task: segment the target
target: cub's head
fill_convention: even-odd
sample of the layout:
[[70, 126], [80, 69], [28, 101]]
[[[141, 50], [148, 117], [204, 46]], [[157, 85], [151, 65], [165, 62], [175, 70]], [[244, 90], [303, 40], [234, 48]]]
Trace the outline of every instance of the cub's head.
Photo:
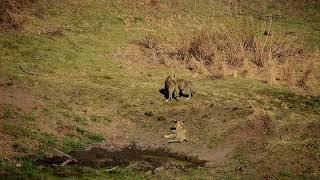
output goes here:
[[181, 128], [179, 129], [184, 128], [184, 121], [180, 120], [175, 121], [176, 123], [176, 128], [178, 129]]
[[174, 73], [173, 75], [169, 75], [167, 78], [167, 80], [176, 80], [176, 75]]

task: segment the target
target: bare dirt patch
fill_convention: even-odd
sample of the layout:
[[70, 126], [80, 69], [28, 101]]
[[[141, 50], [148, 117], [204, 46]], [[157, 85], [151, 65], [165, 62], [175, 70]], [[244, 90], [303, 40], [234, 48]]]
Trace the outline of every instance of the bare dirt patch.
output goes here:
[[[0, 150], [1, 148], [0, 155], [0, 161], [3, 160], [1, 161], [15, 162], [14, 158], [17, 157], [29, 156], [33, 153], [30, 152], [33, 151], [37, 148], [37, 144], [36, 140], [28, 138], [22, 138], [18, 139], [16, 138], [0, 132]], [[1, 124], [0, 126], [1, 128]]]
[[1, 141], [0, 142], [0, 146], [1, 150], [0, 155], [0, 160], [6, 160], [14, 156], [15, 155], [12, 145], [11, 147], [12, 142], [12, 138], [6, 135], [0, 134]]
[[75, 128], [74, 126], [68, 125], [63, 125], [65, 126], [60, 126], [56, 128], [55, 127], [56, 132], [60, 135], [67, 135], [73, 132]]
[[0, 140], [1, 158], [6, 159], [11, 159], [16, 156], [23, 156], [28, 154], [31, 149], [35, 149], [36, 144], [35, 140], [28, 139], [28, 137], [32, 131], [30, 130], [31, 126], [25, 124], [35, 121], [34, 117], [32, 115], [35, 109], [43, 105], [41, 98], [36, 93], [26, 88], [20, 86], [18, 82], [8, 79], [0, 78], [0, 129], [1, 131], [0, 136]]
[[34, 92], [25, 88], [20, 87], [18, 82], [13, 81], [11, 80], [0, 78], [0, 100], [1, 98], [0, 104], [9, 104], [20, 109], [25, 112], [31, 112], [35, 107], [39, 107], [43, 105], [43, 103], [40, 97], [36, 96]]
[[[157, 122], [157, 125], [153, 124], [153, 128], [143, 131], [141, 130], [138, 132], [136, 127], [127, 133], [128, 138], [120, 138], [110, 139], [113, 143], [112, 145], [108, 145], [107, 149], [119, 149], [118, 146], [123, 147], [123, 145], [128, 146], [132, 141], [140, 147], [148, 149], [150, 147], [158, 149], [164, 148], [170, 150], [172, 152], [192, 156], [196, 156], [200, 160], [207, 161], [206, 166], [213, 167], [224, 166], [229, 162], [237, 148], [251, 142], [261, 144], [265, 142], [267, 137], [271, 137], [272, 133], [268, 133], [274, 131], [273, 122], [263, 113], [259, 113], [249, 108], [245, 108], [235, 107], [231, 108], [217, 107], [214, 108], [210, 107], [191, 107], [187, 110], [182, 107], [169, 110], [168, 119], [179, 120], [184, 120], [186, 128], [189, 133], [189, 141], [184, 143], [170, 144], [162, 137], [170, 132], [170, 127], [174, 125], [174, 123], [164, 122]], [[153, 123], [149, 121], [144, 123]], [[152, 133], [156, 131], [157, 133]]]

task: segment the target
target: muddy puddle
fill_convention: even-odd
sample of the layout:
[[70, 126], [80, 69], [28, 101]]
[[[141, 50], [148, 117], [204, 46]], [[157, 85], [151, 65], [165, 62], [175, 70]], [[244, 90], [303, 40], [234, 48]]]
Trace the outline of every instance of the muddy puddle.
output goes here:
[[193, 168], [200, 167], [204, 166], [207, 161], [198, 160], [196, 157], [188, 156], [181, 154], [176, 153], [172, 153], [166, 150], [162, 149], [152, 149], [146, 150], [138, 149], [134, 147], [129, 147], [116, 151], [110, 151], [107, 149], [96, 147], [90, 148], [92, 149], [81, 151], [74, 151], [70, 152], [67, 156], [56, 156], [50, 157], [37, 161], [37, 164], [41, 166], [51, 167], [68, 166], [87, 166], [95, 168], [106, 168], [110, 169], [117, 167], [130, 167], [146, 171], [152, 171], [160, 169], [165, 170], [184, 170], [188, 168]]

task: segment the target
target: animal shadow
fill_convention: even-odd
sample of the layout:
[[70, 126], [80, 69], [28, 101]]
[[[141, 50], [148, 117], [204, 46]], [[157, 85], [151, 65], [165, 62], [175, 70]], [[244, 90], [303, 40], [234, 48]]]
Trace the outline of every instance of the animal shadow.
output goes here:
[[181, 90], [179, 93], [179, 97], [189, 97], [189, 95], [188, 94], [184, 94]]
[[[164, 88], [160, 89], [159, 92], [163, 95], [165, 99], [168, 99], [169, 97], [168, 91]], [[179, 91], [179, 93], [178, 97], [189, 97], [189, 95], [187, 94], [185, 94], [181, 91]], [[176, 97], [173, 97], [173, 98], [177, 100]]]
[[164, 88], [160, 89], [159, 92], [163, 95], [165, 99], [168, 99], [169, 97], [169, 95], [166, 89]]

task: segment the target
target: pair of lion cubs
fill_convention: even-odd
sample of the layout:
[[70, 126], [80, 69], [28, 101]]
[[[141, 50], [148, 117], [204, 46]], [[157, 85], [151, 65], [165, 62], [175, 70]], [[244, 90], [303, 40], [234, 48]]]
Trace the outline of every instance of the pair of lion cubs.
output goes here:
[[[165, 83], [165, 90], [166, 90], [168, 94], [168, 98], [166, 102], [170, 101], [173, 98], [177, 99], [175, 98], [185, 93], [189, 94], [187, 99], [189, 99], [193, 96], [192, 85], [191, 81], [189, 81], [182, 79], [176, 79], [175, 75], [170, 75], [166, 78]], [[180, 142], [187, 141], [187, 131], [184, 127], [184, 122], [180, 120], [176, 121], [176, 126], [172, 134], [168, 135], [165, 135], [164, 138], [169, 139], [174, 138], [174, 139], [169, 141], [168, 143]]]
[[186, 93], [188, 94], [188, 98], [186, 99], [190, 99], [193, 96], [192, 85], [191, 81], [189, 81], [182, 79], [176, 79], [175, 75], [170, 75], [166, 78], [165, 83], [165, 90], [166, 90], [168, 94], [168, 99], [165, 101], [168, 102], [173, 98], [175, 98], [175, 99], [182, 94], [184, 95]]

